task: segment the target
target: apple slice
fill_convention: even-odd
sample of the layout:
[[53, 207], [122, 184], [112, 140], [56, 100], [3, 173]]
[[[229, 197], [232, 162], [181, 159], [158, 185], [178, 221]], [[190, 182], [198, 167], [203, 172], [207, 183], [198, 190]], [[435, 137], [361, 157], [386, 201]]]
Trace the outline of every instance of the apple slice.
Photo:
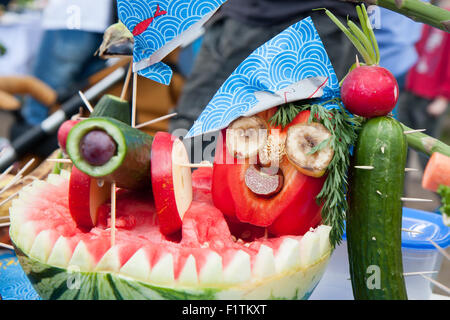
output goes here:
[[191, 205], [193, 195], [192, 186], [192, 174], [190, 168], [181, 164], [189, 164], [189, 158], [185, 146], [179, 139], [167, 132], [158, 132], [155, 136], [152, 144], [151, 161], [151, 173], [152, 185], [155, 203], [158, 215], [158, 219], [161, 233], [165, 235], [169, 235], [181, 229], [183, 216]]
[[61, 149], [62, 149], [65, 154], [66, 152], [66, 144], [68, 135], [70, 131], [76, 124], [80, 122], [80, 120], [66, 120], [66, 121], [62, 123], [58, 130], [57, 135], [58, 142]]
[[80, 229], [89, 230], [97, 224], [97, 214], [98, 208], [110, 198], [111, 192], [111, 184], [91, 177], [79, 170], [74, 166], [73, 166], [70, 179], [69, 188], [69, 209], [72, 217]]

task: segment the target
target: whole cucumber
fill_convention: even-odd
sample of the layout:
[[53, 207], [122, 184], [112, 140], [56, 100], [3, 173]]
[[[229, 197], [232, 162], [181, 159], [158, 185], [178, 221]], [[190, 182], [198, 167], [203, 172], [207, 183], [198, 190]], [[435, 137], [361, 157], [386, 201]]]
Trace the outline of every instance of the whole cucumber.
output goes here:
[[[398, 121], [389, 117], [378, 117], [371, 119], [364, 123], [360, 132], [352, 161], [348, 196], [349, 210], [347, 214], [346, 229], [351, 278], [354, 298], [358, 300], [406, 300], [407, 296], [403, 273], [401, 245], [402, 203], [401, 199], [403, 190], [407, 149], [407, 143], [402, 127]], [[367, 168], [355, 168], [355, 166], [370, 166]]]

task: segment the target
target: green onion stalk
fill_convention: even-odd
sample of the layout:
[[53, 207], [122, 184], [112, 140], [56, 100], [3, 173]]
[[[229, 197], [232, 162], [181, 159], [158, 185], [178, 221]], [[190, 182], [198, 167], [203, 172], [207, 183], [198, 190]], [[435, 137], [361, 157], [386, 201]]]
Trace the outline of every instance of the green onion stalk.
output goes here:
[[421, 152], [430, 157], [434, 152], [438, 152], [442, 154], [450, 157], [450, 146], [439, 140], [421, 132], [415, 130], [408, 127], [403, 124], [401, 124], [405, 133], [407, 140], [409, 146], [416, 151]]
[[404, 15], [414, 20], [415, 21], [424, 23], [445, 31], [450, 33], [450, 11], [420, 0], [345, 0], [339, 0], [342, 1], [360, 3], [365, 3], [369, 5], [376, 5]]

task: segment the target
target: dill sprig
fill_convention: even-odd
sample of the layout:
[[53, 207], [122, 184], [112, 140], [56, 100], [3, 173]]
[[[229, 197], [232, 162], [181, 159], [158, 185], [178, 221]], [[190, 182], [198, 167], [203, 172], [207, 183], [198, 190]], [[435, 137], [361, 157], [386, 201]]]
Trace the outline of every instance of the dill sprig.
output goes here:
[[[348, 209], [348, 204], [346, 199], [346, 195], [348, 188], [348, 170], [350, 163], [350, 156], [351, 148], [356, 142], [358, 135], [358, 131], [362, 122], [362, 118], [353, 116], [346, 112], [339, 99], [334, 99], [321, 104], [307, 104], [299, 106], [292, 104], [280, 106], [276, 113], [271, 119], [272, 125], [280, 125], [284, 127], [290, 123], [295, 117], [299, 113], [306, 110], [310, 110], [310, 116], [307, 122], [320, 122], [331, 132], [331, 138], [325, 143], [321, 143], [314, 148], [311, 152], [316, 152], [329, 145], [334, 151], [334, 155], [327, 169], [327, 176], [321, 192], [317, 195], [316, 200], [318, 204], [323, 205], [321, 214], [323, 223], [332, 227], [330, 234], [330, 242], [333, 248], [340, 243], [344, 232], [346, 213]], [[331, 101], [338, 107], [329, 109], [323, 106]]]

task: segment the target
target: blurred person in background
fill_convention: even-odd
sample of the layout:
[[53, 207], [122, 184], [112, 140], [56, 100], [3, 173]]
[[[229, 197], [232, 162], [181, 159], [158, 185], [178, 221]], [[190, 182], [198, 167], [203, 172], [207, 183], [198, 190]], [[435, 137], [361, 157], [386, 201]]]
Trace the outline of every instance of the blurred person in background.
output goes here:
[[[399, 104], [399, 120], [409, 127], [416, 129], [426, 129], [426, 133], [431, 136], [436, 138], [440, 138], [443, 122], [447, 111], [450, 98], [450, 34], [446, 32], [428, 25], [423, 25], [420, 40], [417, 44], [418, 60], [408, 73], [406, 77], [405, 91], [400, 95]], [[436, 2], [436, 4], [450, 11], [450, 0]], [[419, 159], [424, 169], [429, 158], [419, 153]]]
[[[379, 46], [380, 54], [380, 65], [392, 72], [398, 83], [400, 94], [401, 95], [405, 87], [406, 75], [413, 65], [417, 62], [418, 54], [415, 45], [420, 39], [422, 24], [416, 22], [411, 19], [400, 14], [384, 8], [374, 6], [370, 6], [369, 9], [372, 20], [372, 24], [374, 28], [374, 32]], [[393, 111], [394, 116], [398, 118], [398, 103], [396, 107]]]
[[293, 24], [311, 15], [311, 17], [323, 42], [337, 75], [340, 80], [355, 61], [356, 51], [344, 35], [322, 10], [312, 11], [317, 8], [327, 8], [342, 20], [356, 17], [356, 11], [353, 4], [332, 0], [313, 0], [309, 1], [289, 0], [228, 0], [209, 21], [204, 35], [202, 45], [197, 56], [191, 73], [186, 82], [180, 99], [176, 108], [177, 116], [170, 121], [169, 129], [170, 133], [177, 129], [184, 129], [189, 130], [203, 109], [209, 102], [220, 87], [239, 64], [257, 48]]
[[[85, 79], [105, 66], [106, 62], [93, 55], [102, 42], [104, 30], [114, 21], [115, 0], [49, 0], [44, 10], [42, 25], [44, 33], [35, 62], [32, 75], [43, 81], [56, 90], [58, 96], [65, 96], [71, 94], [76, 84]], [[22, 119], [18, 119], [19, 124], [12, 127], [11, 138], [19, 135], [29, 127], [38, 124], [48, 117], [50, 109], [28, 96], [21, 110]]]

